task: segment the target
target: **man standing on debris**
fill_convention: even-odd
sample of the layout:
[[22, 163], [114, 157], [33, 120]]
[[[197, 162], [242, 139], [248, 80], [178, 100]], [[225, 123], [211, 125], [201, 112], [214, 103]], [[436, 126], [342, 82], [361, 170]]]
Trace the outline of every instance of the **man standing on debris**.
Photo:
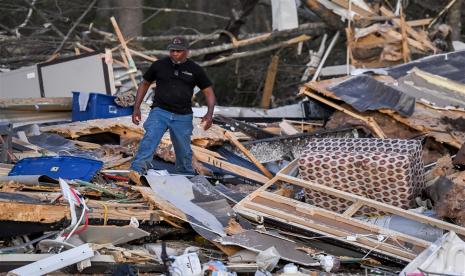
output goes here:
[[155, 61], [143, 76], [143, 79], [138, 88], [132, 118], [133, 123], [137, 125], [141, 122], [141, 113], [140, 106], [152, 82], [156, 82], [156, 87], [154, 93], [152, 108], [147, 119], [144, 124], [145, 134], [139, 145], [139, 147], [131, 165], [130, 179], [139, 184], [140, 174], [147, 170], [147, 163], [151, 161], [158, 145], [165, 132], [169, 130], [176, 157], [176, 171], [180, 173], [193, 174], [194, 170], [192, 164], [191, 136], [193, 129], [193, 117], [191, 105], [194, 86], [199, 87], [206, 97], [208, 110], [202, 121], [205, 131], [211, 127], [214, 107], [216, 99], [212, 87], [212, 83], [202, 68], [187, 57], [189, 53], [187, 41], [180, 37], [175, 37], [168, 46], [169, 57]]

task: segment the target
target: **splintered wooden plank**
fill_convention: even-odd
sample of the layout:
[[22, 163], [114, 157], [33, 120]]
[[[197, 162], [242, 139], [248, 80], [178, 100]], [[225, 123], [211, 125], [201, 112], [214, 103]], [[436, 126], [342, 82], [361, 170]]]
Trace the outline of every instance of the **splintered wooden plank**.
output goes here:
[[70, 215], [69, 208], [64, 205], [31, 204], [26, 203], [14, 202], [0, 202], [0, 208], [3, 212], [0, 212], [0, 220], [3, 221], [33, 222], [44, 223], [53, 223], [58, 222], [64, 220], [70, 219]]
[[[398, 215], [402, 217], [426, 224], [432, 225], [439, 228], [450, 231], [454, 231], [459, 234], [465, 235], [465, 228], [460, 226], [426, 216], [397, 207], [360, 196], [332, 188], [319, 184], [301, 179], [291, 176], [278, 173], [277, 176], [279, 180], [297, 185], [301, 187], [325, 193], [336, 197], [345, 199], [353, 202], [358, 201], [362, 202], [366, 205], [374, 208], [378, 210]], [[294, 166], [297, 166], [297, 163], [290, 163]]]
[[354, 3], [349, 4], [349, 1], [351, 0], [333, 0], [331, 1], [346, 9], [349, 9], [350, 6], [351, 11], [355, 12], [364, 17], [369, 17], [374, 15], [374, 13], [372, 11], [368, 11], [363, 8], [358, 6]]
[[[428, 39], [421, 35], [413, 29], [413, 28], [406, 24], [405, 27], [407, 33], [413, 38], [417, 41], [433, 51], [433, 52], [437, 52], [438, 50]], [[395, 16], [393, 12], [384, 7], [381, 7], [380, 10], [383, 15], [393, 17]], [[401, 19], [395, 18], [392, 21], [399, 27], [401, 27], [402, 23], [401, 24]]]
[[401, 13], [400, 18], [400, 26], [402, 37], [402, 51], [403, 59], [404, 63], [407, 63], [410, 59], [410, 52], [408, 46], [406, 27], [405, 17], [404, 16], [402, 8], [400, 10]]
[[344, 211], [343, 216], [350, 217], [356, 213], [364, 204], [364, 203], [360, 201], [357, 201], [353, 203], [348, 209]]
[[284, 211], [277, 208], [272, 208], [265, 205], [253, 202], [244, 202], [240, 208], [236, 209], [237, 212], [241, 213], [241, 208], [245, 208], [245, 210], [257, 212], [259, 214], [270, 219], [275, 220], [300, 228], [348, 243], [357, 247], [361, 247], [369, 250], [373, 249], [386, 255], [402, 259], [402, 260], [409, 261], [413, 260], [417, 254], [408, 252], [389, 245], [384, 244], [367, 237], [361, 237], [356, 241], [351, 241], [346, 238], [347, 237], [355, 235], [349, 231], [346, 231], [342, 228], [336, 228], [317, 223], [305, 217], [289, 214], [288, 210]]
[[[387, 234], [386, 230], [381, 227], [373, 225], [369, 223], [360, 221], [356, 219], [345, 217], [344, 215], [308, 204], [297, 201], [293, 199], [267, 192], [261, 192], [252, 202], [259, 202], [270, 207], [275, 206], [271, 203], [276, 203], [283, 209], [301, 216], [311, 219], [316, 223], [324, 224], [331, 227], [340, 227], [352, 233], [367, 234], [382, 234], [391, 236], [395, 240], [399, 242], [409, 243], [417, 246], [412, 250], [420, 252], [430, 245], [430, 243], [421, 239], [409, 236], [395, 231], [391, 231]], [[399, 246], [395, 241], [391, 240], [385, 242], [394, 246]], [[288, 208], [284, 209], [283, 206], [288, 206]]]
[[301, 132], [297, 130], [294, 126], [287, 121], [285, 120], [283, 120], [283, 121], [279, 123], [280, 131], [286, 135], [292, 135], [296, 134], [301, 133]]
[[144, 199], [148, 201], [150, 205], [151, 205], [159, 209], [163, 212], [169, 216], [186, 221], [188, 221], [187, 216], [179, 209], [174, 205], [164, 199], [160, 197], [155, 193], [153, 191], [150, 187], [137, 186], [133, 186], [131, 189], [140, 193]]
[[236, 138], [231, 132], [227, 131], [226, 130], [225, 135], [229, 140], [232, 144], [233, 144], [253, 163], [258, 168], [269, 178], [273, 178], [273, 175], [253, 156]]
[[263, 108], [269, 108], [273, 89], [276, 77], [279, 60], [279, 56], [277, 55], [273, 55], [271, 61], [271, 62], [268, 68], [262, 97], [260, 106]]
[[[98, 200], [89, 200], [87, 205], [90, 209], [88, 214], [90, 219], [103, 219], [107, 216], [107, 220], [130, 221], [131, 217], [135, 217], [140, 221], [157, 221], [161, 213], [157, 210], [152, 210], [141, 204], [127, 204], [115, 203]], [[15, 191], [15, 194], [28, 196], [29, 197], [38, 199], [42, 201], [49, 201], [56, 199], [61, 193], [49, 192], [33, 192]], [[53, 206], [62, 211], [63, 215], [69, 214], [69, 209], [67, 205], [43, 205], [46, 206]], [[17, 205], [17, 208], [21, 211], [27, 211], [29, 207], [25, 209], [21, 209], [23, 205]], [[34, 209], [38, 205], [34, 205], [29, 209]], [[49, 216], [48, 219], [56, 219], [52, 216]], [[45, 211], [45, 215], [49, 215], [51, 214]], [[50, 210], [46, 207], [41, 207], [47, 210]], [[52, 214], [56, 214], [58, 212], [52, 212]], [[13, 204], [17, 204], [15, 201]], [[60, 219], [60, 216], [56, 217]]]
[[216, 158], [213, 154], [209, 154], [207, 149], [203, 149], [205, 150], [200, 151], [193, 147], [193, 155], [200, 161], [225, 170], [246, 178], [251, 179], [260, 183], [266, 183], [269, 179], [265, 176], [261, 174], [246, 168], [233, 164], [221, 159]]
[[[297, 158], [283, 169], [271, 180], [234, 206], [235, 211], [250, 216], [255, 216], [261, 221], [263, 217], [282, 222], [286, 224], [326, 236], [369, 250], [374, 250], [385, 255], [395, 257], [407, 261], [414, 259], [418, 253], [430, 245], [429, 242], [404, 234], [367, 223], [350, 217], [357, 210], [364, 205], [376, 208], [378, 210], [394, 214], [419, 222], [435, 226], [444, 230], [454, 231], [463, 235], [465, 234], [465, 228], [406, 210], [373, 200], [294, 177], [298, 169]], [[266, 191], [272, 186], [282, 182], [317, 191], [354, 202], [352, 207], [342, 214], [320, 208]], [[408, 249], [401, 243], [414, 245]], [[381, 243], [376, 237], [384, 237]], [[355, 238], [350, 239], [346, 237], [355, 237]]]

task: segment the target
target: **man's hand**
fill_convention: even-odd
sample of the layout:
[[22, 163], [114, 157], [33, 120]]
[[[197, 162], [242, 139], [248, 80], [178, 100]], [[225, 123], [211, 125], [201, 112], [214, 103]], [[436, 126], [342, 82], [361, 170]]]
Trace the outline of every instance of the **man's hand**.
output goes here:
[[212, 114], [207, 113], [202, 119], [201, 122], [202, 123], [204, 124], [204, 130], [208, 130], [211, 127], [212, 123]]
[[134, 109], [132, 116], [132, 122], [137, 125], [139, 125], [139, 124], [141, 120], [141, 113], [140, 109]]

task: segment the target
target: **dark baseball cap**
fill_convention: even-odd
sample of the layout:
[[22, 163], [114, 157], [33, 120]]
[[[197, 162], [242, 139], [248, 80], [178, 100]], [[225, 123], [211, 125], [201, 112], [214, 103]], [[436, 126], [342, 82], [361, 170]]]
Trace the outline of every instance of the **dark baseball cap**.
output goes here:
[[187, 40], [181, 37], [175, 37], [168, 46], [168, 50], [186, 50], [189, 48], [189, 44], [188, 44]]

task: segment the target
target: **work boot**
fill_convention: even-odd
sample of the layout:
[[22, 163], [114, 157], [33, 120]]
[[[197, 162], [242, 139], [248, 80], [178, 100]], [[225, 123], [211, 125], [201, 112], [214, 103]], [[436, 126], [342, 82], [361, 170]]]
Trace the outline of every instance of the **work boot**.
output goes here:
[[129, 184], [134, 184], [140, 186], [142, 185], [141, 180], [141, 176], [137, 171], [131, 170], [130, 171], [128, 175], [129, 179]]

